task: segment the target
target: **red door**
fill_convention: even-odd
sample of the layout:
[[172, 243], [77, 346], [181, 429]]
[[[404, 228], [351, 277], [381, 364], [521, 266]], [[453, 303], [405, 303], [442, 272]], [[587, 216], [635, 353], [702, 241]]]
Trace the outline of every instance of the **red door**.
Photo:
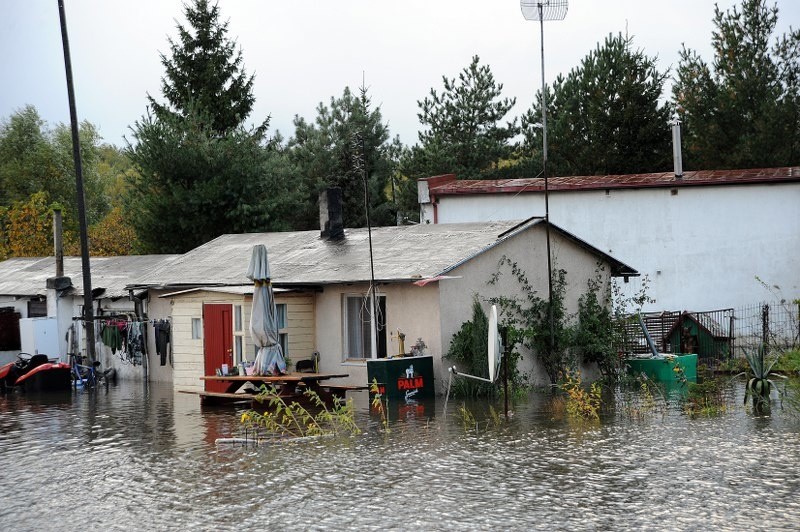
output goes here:
[[[228, 304], [204, 304], [203, 309], [203, 325], [204, 347], [205, 375], [215, 375], [217, 369], [221, 368], [222, 364], [228, 364], [229, 368], [233, 366], [232, 306]], [[205, 381], [205, 390], [213, 392], [224, 392], [228, 386], [228, 383], [220, 382], [211, 382]]]

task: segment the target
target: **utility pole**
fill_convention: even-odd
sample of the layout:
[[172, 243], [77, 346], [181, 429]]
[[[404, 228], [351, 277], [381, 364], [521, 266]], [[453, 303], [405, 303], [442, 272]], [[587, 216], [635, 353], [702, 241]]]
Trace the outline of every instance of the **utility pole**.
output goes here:
[[84, 188], [83, 181], [78, 123], [74, 92], [71, 63], [64, 5], [64, 0], [58, 0], [58, 3], [67, 85], [73, 148], [73, 155], [76, 177], [77, 206], [79, 218], [84, 298], [83, 313], [83, 318], [86, 335], [86, 347], [89, 363], [93, 364], [95, 360], [95, 343], [92, 288], [89, 255]]

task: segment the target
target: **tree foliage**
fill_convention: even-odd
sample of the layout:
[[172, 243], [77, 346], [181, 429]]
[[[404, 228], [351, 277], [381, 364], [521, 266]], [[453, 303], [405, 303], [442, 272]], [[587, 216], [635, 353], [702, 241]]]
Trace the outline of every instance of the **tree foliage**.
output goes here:
[[31, 195], [27, 201], [15, 201], [11, 208], [4, 208], [0, 214], [0, 222], [2, 222], [2, 242], [0, 246], [0, 257], [5, 258], [10, 256], [19, 257], [36, 257], [49, 256], [53, 254], [51, 211], [47, 192], [41, 191]]
[[746, 168], [796, 165], [800, 160], [800, 100], [797, 93], [800, 88], [800, 29], [773, 38], [778, 18], [778, 6], [768, 7], [765, 0], [743, 0], [741, 7], [723, 11], [716, 5], [712, 38], [714, 58], [710, 65], [693, 50], [684, 47], [681, 52], [673, 94], [678, 114], [683, 122], [686, 165], [698, 169]]
[[329, 106], [319, 103], [316, 120], [312, 124], [300, 117], [294, 118], [295, 134], [289, 143], [290, 158], [304, 181], [304, 188], [307, 194], [306, 211], [301, 224], [307, 228], [316, 227], [318, 222], [317, 198], [320, 191], [329, 186], [339, 186], [343, 191], [344, 222], [347, 227], [366, 227], [365, 193], [364, 180], [366, 171], [370, 204], [371, 225], [389, 225], [395, 222], [395, 209], [387, 194], [387, 185], [390, 189], [394, 174], [398, 140], [393, 143], [389, 142], [389, 130], [382, 117], [379, 107], [373, 107], [366, 88], [362, 88], [359, 95], [354, 95], [347, 86], [340, 98], [331, 98]]
[[136, 123], [134, 131], [135, 144], [128, 153], [140, 171], [132, 176], [125, 209], [146, 252], [166, 253], [185, 252], [222, 234], [279, 229], [284, 220], [277, 219], [268, 207], [270, 198], [279, 192], [280, 183], [274, 182], [266, 174], [266, 154], [264, 134], [239, 128], [220, 135], [214, 132], [205, 116], [194, 114], [187, 117], [167, 117], [160, 119], [149, 116]]
[[[656, 60], [633, 48], [632, 39], [619, 34], [609, 36], [583, 59], [565, 78], [559, 74], [552, 87], [547, 87], [548, 175], [598, 175], [652, 172], [665, 169], [671, 161], [670, 106], [659, 102], [667, 75], [656, 68]], [[522, 118], [525, 140], [522, 153], [534, 155], [529, 162], [523, 162], [527, 168], [541, 170], [542, 152], [541, 108], [542, 94], [539, 90], [535, 104]]]
[[274, 209], [275, 201], [289, 185], [267, 174], [270, 148], [266, 135], [267, 119], [259, 128], [247, 129], [243, 125], [253, 107], [252, 76], [248, 77], [243, 70], [241, 54], [227, 36], [227, 24], [220, 21], [219, 9], [204, 0], [195, 0], [184, 8], [191, 30], [178, 24], [179, 40], [171, 42], [171, 59], [161, 56], [166, 72], [161, 88], [169, 105], [163, 105], [150, 98], [151, 110], [132, 127], [134, 141], [127, 149], [137, 171], [130, 174], [126, 212], [145, 251], [167, 253], [186, 251], [225, 233], [286, 229], [287, 221]]
[[488, 65], [481, 65], [477, 54], [457, 78], [442, 77], [444, 88], [441, 94], [432, 88], [429, 96], [418, 102], [420, 123], [425, 129], [419, 133], [420, 144], [411, 148], [404, 162], [403, 173], [414, 178], [454, 172], [461, 179], [483, 178], [491, 175], [500, 160], [508, 157], [511, 153], [511, 141], [519, 131], [516, 118], [503, 124], [503, 120], [515, 104], [515, 98], [501, 98], [503, 85], [496, 82]]
[[[58, 203], [63, 206], [65, 213], [65, 228], [77, 231], [77, 208], [75, 178], [71, 132], [67, 126], [60, 124], [51, 130], [33, 106], [25, 106], [0, 123], [0, 206], [9, 207], [16, 202], [28, 202], [36, 192], [45, 192], [48, 201]], [[87, 218], [90, 224], [96, 222], [104, 216], [110, 207], [97, 166], [99, 158], [100, 138], [96, 129], [90, 122], [83, 122], [80, 127], [79, 136], [81, 147]]]
[[227, 37], [228, 22], [221, 22], [219, 7], [215, 4], [211, 6], [207, 0], [196, 0], [184, 6], [184, 14], [191, 28], [177, 24], [178, 40], [169, 39], [171, 57], [161, 54], [161, 62], [165, 69], [165, 75], [162, 79], [162, 92], [169, 105], [160, 104], [153, 97], [148, 97], [153, 113], [160, 119], [180, 117], [186, 118], [192, 115], [202, 116], [208, 119], [211, 131], [221, 133], [239, 127], [250, 114], [255, 100], [252, 93], [253, 75], [248, 76], [244, 70], [242, 52], [236, 49], [236, 43]]

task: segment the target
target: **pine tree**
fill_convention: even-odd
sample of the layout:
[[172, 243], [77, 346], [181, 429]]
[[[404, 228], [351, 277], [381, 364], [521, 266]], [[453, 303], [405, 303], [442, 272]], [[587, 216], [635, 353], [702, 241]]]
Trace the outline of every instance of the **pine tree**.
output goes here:
[[165, 69], [165, 75], [162, 79], [162, 92], [168, 103], [164, 106], [148, 95], [150, 106], [158, 118], [165, 118], [173, 113], [184, 117], [196, 112], [211, 118], [211, 130], [221, 133], [240, 126], [250, 114], [255, 100], [252, 93], [253, 75], [247, 76], [243, 66], [242, 51], [236, 49], [236, 43], [227, 38], [228, 22], [221, 22], [218, 5], [209, 5], [208, 0], [196, 0], [185, 6], [184, 14], [193, 31], [189, 30], [181, 24], [177, 25], [178, 41], [169, 38], [171, 57], [161, 54], [161, 62]]
[[329, 186], [338, 186], [343, 190], [344, 224], [348, 227], [362, 227], [366, 225], [366, 213], [364, 179], [366, 171], [370, 203], [370, 224], [375, 225], [387, 225], [395, 222], [393, 207], [387, 198], [386, 190], [394, 171], [394, 165], [388, 127], [384, 122], [379, 108], [373, 108], [367, 89], [362, 87], [359, 95], [354, 95], [347, 86], [340, 98], [331, 98], [329, 107], [320, 103], [317, 109], [317, 116], [314, 123], [310, 124], [300, 117], [295, 118], [295, 134], [289, 145], [292, 160], [306, 180], [306, 191], [308, 195], [305, 225], [316, 228], [318, 221], [317, 196], [320, 191]]
[[772, 40], [778, 17], [778, 6], [768, 7], [764, 0], [743, 0], [740, 10], [736, 7], [724, 12], [715, 6], [713, 39], [714, 61], [710, 66], [694, 50], [683, 48], [673, 91], [673, 98], [684, 128], [685, 166], [694, 169], [744, 168], [797, 165], [800, 161], [800, 102], [798, 98], [800, 71], [800, 29]]
[[404, 173], [412, 177], [424, 177], [445, 173], [455, 173], [461, 179], [490, 177], [500, 161], [510, 155], [512, 150], [511, 141], [519, 130], [516, 119], [502, 124], [504, 118], [515, 104], [515, 98], [501, 98], [503, 85], [496, 82], [488, 65], [480, 65], [480, 57], [474, 56], [469, 66], [463, 69], [457, 79], [443, 76], [444, 90], [440, 93], [432, 88], [429, 96], [418, 102], [420, 110], [418, 114], [421, 125], [427, 128], [419, 133], [420, 144], [411, 149], [403, 165]]
[[[609, 36], [583, 59], [565, 78], [559, 74], [552, 87], [548, 87], [548, 174], [565, 176], [576, 175], [599, 175], [664, 171], [671, 161], [670, 106], [659, 103], [667, 75], [656, 70], [656, 60], [633, 48], [631, 39], [618, 34]], [[530, 168], [541, 169], [541, 91], [534, 105], [522, 118], [525, 140], [522, 153], [533, 154], [532, 160], [522, 162]]]

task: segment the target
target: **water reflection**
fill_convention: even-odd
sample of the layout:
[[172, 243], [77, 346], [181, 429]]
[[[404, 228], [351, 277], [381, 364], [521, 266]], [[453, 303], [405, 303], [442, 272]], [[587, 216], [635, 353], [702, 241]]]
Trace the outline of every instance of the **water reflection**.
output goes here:
[[[691, 419], [674, 406], [637, 417], [628, 416], [621, 399], [594, 424], [569, 421], [550, 393], [535, 393], [512, 405], [513, 417], [502, 421], [502, 404], [451, 400], [445, 414], [443, 400], [410, 405], [390, 403], [388, 432], [378, 416], [370, 413], [367, 393], [353, 394], [361, 436], [263, 447], [216, 447], [215, 439], [238, 434], [238, 412], [229, 408], [201, 409], [196, 396], [172, 392], [170, 387], [122, 383], [105, 393], [77, 392], [67, 398], [0, 397], [0, 518], [5, 529], [78, 529], [166, 529], [379, 529], [687, 529], [795, 528], [800, 519], [800, 421], [775, 407], [770, 416], [756, 416], [742, 407], [739, 387], [730, 388], [730, 410], [720, 417]], [[464, 424], [462, 410], [472, 413], [476, 424]]]

